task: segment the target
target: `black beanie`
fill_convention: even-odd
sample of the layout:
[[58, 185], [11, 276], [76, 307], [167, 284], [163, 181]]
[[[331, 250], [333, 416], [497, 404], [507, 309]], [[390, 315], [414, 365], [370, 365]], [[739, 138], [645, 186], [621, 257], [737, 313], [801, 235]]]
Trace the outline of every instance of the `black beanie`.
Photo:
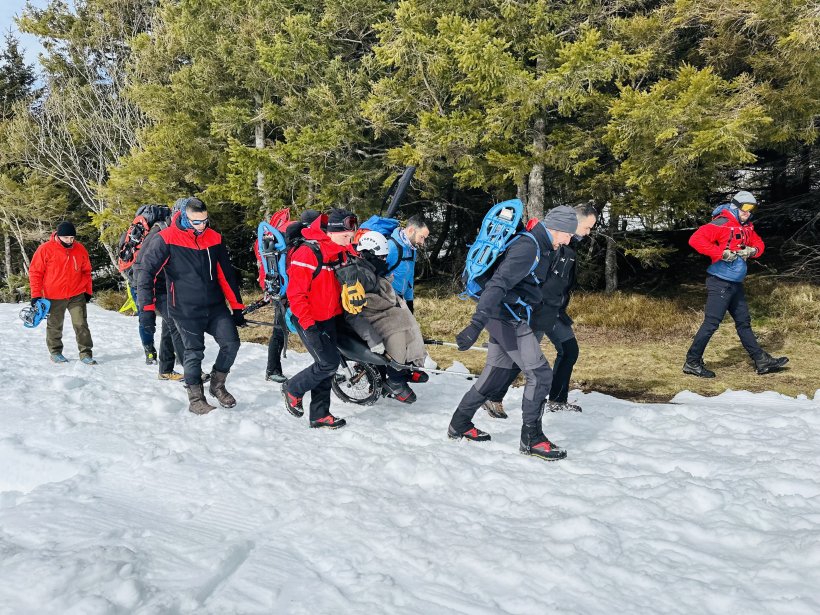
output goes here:
[[356, 216], [351, 211], [339, 208], [333, 208], [328, 215], [328, 223], [327, 232], [344, 232], [356, 229], [346, 228], [344, 223], [345, 219], [351, 216]]
[[76, 237], [76, 230], [74, 225], [69, 221], [63, 221], [57, 226], [56, 233], [57, 236]]
[[305, 224], [309, 225], [315, 221], [321, 214], [320, 212], [314, 209], [307, 209], [301, 213], [300, 217], [300, 221]]

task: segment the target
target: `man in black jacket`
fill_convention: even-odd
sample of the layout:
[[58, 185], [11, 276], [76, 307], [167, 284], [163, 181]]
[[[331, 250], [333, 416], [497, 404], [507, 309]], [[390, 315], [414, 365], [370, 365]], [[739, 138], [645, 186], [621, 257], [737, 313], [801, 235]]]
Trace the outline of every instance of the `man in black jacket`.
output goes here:
[[[546, 334], [557, 350], [547, 409], [551, 411], [581, 411], [580, 406], [568, 403], [569, 385], [573, 369], [579, 355], [579, 349], [572, 326], [573, 322], [566, 312], [570, 299], [570, 295], [576, 281], [576, 248], [578, 242], [589, 234], [597, 219], [597, 211], [591, 205], [580, 205], [574, 207], [578, 220], [578, 226], [571, 243], [561, 247], [554, 252], [549, 274], [542, 287], [543, 304], [533, 317], [532, 327], [540, 341]], [[517, 369], [498, 390], [493, 392], [483, 406], [492, 418], [507, 418], [502, 400], [518, 374]]]
[[[209, 333], [220, 346], [211, 374], [209, 390], [226, 409], [235, 406], [236, 400], [225, 388], [226, 377], [235, 359], [240, 343], [236, 327], [244, 325], [243, 307], [234, 270], [220, 235], [208, 227], [208, 215], [206, 205], [198, 198], [188, 197], [181, 205], [179, 213], [175, 214], [169, 227], [160, 232], [151, 244], [143, 248], [138, 283], [138, 303], [142, 310], [141, 323], [147, 329], [156, 328], [156, 299], [154, 295], [155, 278], [161, 270], [165, 272], [169, 304], [168, 313], [177, 326], [184, 345], [184, 377], [189, 399], [189, 410], [196, 414], [204, 414], [214, 409], [206, 400], [202, 380], [201, 363], [204, 357], [204, 333]], [[231, 309], [226, 306], [226, 299]]]
[[522, 427], [520, 449], [522, 453], [548, 460], [565, 458], [567, 452], [558, 448], [544, 435], [541, 423], [544, 401], [550, 389], [552, 372], [530, 325], [530, 317], [542, 304], [541, 286], [549, 273], [552, 252], [570, 241], [577, 228], [577, 216], [572, 208], [561, 206], [552, 210], [529, 231], [530, 237], [523, 235], [511, 242], [492, 276], [486, 284], [470, 323], [456, 338], [459, 350], [468, 350], [486, 327], [490, 335], [486, 365], [476, 384], [465, 394], [452, 417], [448, 432], [450, 439], [489, 440], [491, 435], [476, 428], [471, 420], [491, 393], [507, 382], [511, 373], [521, 370], [527, 376], [522, 405]]

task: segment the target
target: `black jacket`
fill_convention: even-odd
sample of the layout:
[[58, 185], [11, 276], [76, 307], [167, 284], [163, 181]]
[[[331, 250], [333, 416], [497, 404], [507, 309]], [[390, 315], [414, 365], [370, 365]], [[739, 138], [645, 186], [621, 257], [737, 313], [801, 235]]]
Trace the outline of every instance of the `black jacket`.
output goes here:
[[[539, 222], [530, 232], [536, 241], [522, 234], [510, 244], [497, 268], [486, 284], [480, 297], [474, 318], [483, 324], [490, 318], [513, 321], [519, 319], [527, 320], [527, 311], [521, 303], [529, 305], [533, 312], [537, 311], [542, 303], [541, 285], [547, 277], [553, 253], [552, 243], [544, 225]], [[529, 273], [537, 257], [538, 262], [532, 274]]]
[[570, 293], [576, 282], [576, 263], [577, 253], [575, 240], [568, 245], [562, 246], [554, 252], [551, 260], [548, 276], [542, 287], [542, 305], [533, 318], [531, 322], [533, 330], [548, 332], [554, 326], [556, 318], [569, 319], [565, 312], [570, 298]]
[[155, 239], [141, 249], [141, 254], [137, 288], [138, 304], [142, 310], [156, 310], [155, 288], [157, 275], [161, 272], [165, 272], [169, 314], [174, 320], [207, 317], [210, 310], [224, 305], [227, 300], [233, 310], [241, 310], [243, 307], [235, 273], [220, 234], [209, 228], [199, 235], [188, 229], [180, 228], [179, 216], [175, 216], [170, 226], [158, 233]]

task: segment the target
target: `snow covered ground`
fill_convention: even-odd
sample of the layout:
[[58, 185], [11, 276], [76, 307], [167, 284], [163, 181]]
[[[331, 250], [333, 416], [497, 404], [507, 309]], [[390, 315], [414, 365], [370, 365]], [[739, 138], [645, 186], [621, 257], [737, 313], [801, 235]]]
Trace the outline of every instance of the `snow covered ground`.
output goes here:
[[[367, 409], [334, 402], [334, 413], [348, 418], [348, 427], [335, 432], [311, 429], [285, 412], [277, 389], [263, 380], [266, 348], [246, 343], [227, 384], [240, 404], [200, 417], [189, 414], [181, 384], [157, 381], [155, 368], [143, 365], [134, 320], [90, 306], [90, 321], [98, 367], [80, 365], [70, 325], [64, 335], [69, 365], [51, 365], [44, 345], [45, 325], [27, 331], [16, 316], [22, 305], [0, 305], [3, 404], [0, 410], [0, 614], [214, 613], [399, 614], [560, 612], [570, 614], [739, 613], [820, 614], [820, 391], [813, 400], [733, 391], [708, 399], [684, 391], [670, 404], [636, 404], [597, 394], [575, 394], [585, 413], [547, 416], [545, 433], [570, 451], [567, 460], [548, 464], [517, 453], [520, 389], [510, 394], [508, 422], [477, 415], [477, 425], [493, 433], [492, 443], [451, 442], [444, 435], [451, 411], [470, 382], [439, 375], [417, 388], [420, 400], [409, 408], [389, 399]], [[291, 375], [308, 360], [294, 353], [284, 363]]]

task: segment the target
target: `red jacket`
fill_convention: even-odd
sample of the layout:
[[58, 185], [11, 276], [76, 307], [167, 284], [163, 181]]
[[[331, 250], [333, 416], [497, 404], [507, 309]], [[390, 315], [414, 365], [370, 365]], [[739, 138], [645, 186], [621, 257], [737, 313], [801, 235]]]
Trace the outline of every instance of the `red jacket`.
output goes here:
[[302, 231], [302, 236], [319, 247], [323, 263], [321, 270], [314, 276], [318, 266], [318, 261], [311, 246], [303, 244], [294, 250], [289, 257], [287, 272], [289, 279], [286, 293], [291, 310], [304, 330], [316, 322], [328, 320], [342, 313], [341, 296], [341, 286], [335, 275], [336, 265], [346, 260], [346, 255], [355, 253], [351, 247], [343, 247], [333, 242], [321, 228], [322, 221], [328, 218], [323, 214], [307, 228]]
[[76, 240], [70, 248], [66, 248], [56, 239], [56, 232], [51, 235], [50, 240], [38, 247], [32, 259], [29, 271], [29, 275], [32, 298], [46, 298], [52, 300], [67, 299], [85, 293], [92, 294], [91, 264], [88, 253], [84, 246]]
[[765, 246], [763, 241], [755, 231], [752, 223], [743, 224], [732, 214], [729, 208], [725, 208], [709, 223], [699, 227], [690, 238], [689, 245], [699, 253], [710, 257], [713, 264], [721, 260], [724, 251], [728, 249], [733, 251], [745, 246], [757, 248], [757, 252], [752, 258], [759, 258], [763, 253]]

